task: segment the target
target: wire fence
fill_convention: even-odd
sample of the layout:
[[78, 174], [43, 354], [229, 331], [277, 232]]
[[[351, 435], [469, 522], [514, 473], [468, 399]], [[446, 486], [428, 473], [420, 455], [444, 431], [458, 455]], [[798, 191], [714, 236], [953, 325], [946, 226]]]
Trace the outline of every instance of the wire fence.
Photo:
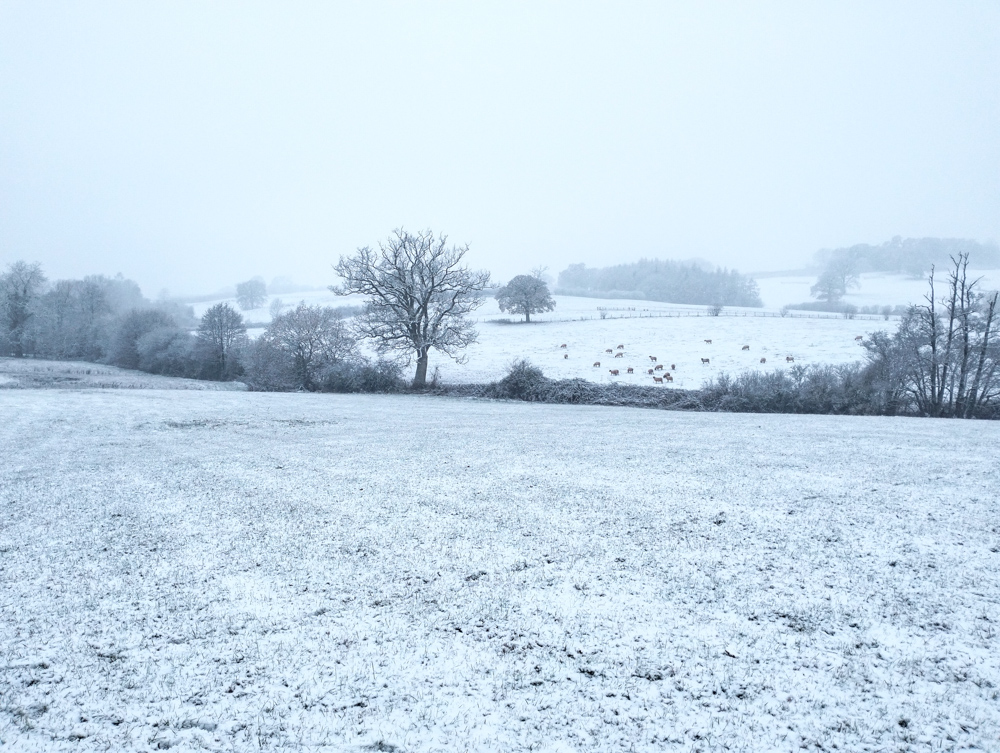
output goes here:
[[[887, 321], [900, 319], [899, 315], [821, 312], [815, 312], [799, 310], [787, 310], [783, 312], [744, 310], [736, 310], [713, 312], [690, 310], [662, 311], [632, 308], [597, 307], [598, 316], [583, 315], [574, 317], [536, 319], [540, 323], [550, 323], [618, 319], [649, 318], [718, 317], [757, 318], [773, 318], [842, 319], [872, 321]], [[522, 322], [505, 317], [484, 317], [476, 320], [483, 323], [514, 324]]]

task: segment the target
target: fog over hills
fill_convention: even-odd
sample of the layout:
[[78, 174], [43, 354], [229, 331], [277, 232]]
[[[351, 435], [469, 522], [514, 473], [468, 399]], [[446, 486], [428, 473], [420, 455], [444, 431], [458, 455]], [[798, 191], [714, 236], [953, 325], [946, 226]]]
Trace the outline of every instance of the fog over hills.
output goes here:
[[447, 233], [456, 244], [470, 244], [470, 262], [505, 281], [542, 263], [554, 275], [571, 264], [604, 267], [647, 259], [708, 259], [712, 264], [745, 272], [804, 267], [816, 250], [903, 237], [1000, 239], [1000, 56], [1000, 6], [994, 3], [901, 2], [703, 4], [556, 5], [485, 3], [463, 6], [394, 3], [263, 5], [181, 2], [159, 5], [0, 3], [0, 267], [18, 259], [41, 262], [52, 280], [121, 272], [148, 295], [209, 293], [257, 275], [318, 287], [335, 282], [331, 267], [340, 255], [386, 238], [396, 227]]

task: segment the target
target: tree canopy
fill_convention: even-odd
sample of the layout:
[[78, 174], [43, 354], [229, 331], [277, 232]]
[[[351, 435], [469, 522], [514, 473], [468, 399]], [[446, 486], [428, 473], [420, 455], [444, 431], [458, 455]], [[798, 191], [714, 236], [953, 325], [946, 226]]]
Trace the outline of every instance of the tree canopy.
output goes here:
[[531, 275], [517, 275], [508, 284], [500, 288], [495, 296], [501, 311], [512, 313], [525, 316], [525, 322], [530, 322], [530, 315], [554, 310], [556, 304], [549, 291], [547, 284], [537, 276]]
[[267, 298], [267, 289], [264, 280], [258, 277], [236, 285], [236, 294], [237, 302], [241, 309], [246, 310], [252, 310], [262, 307]]
[[447, 246], [447, 236], [435, 237], [430, 230], [414, 233], [398, 229], [375, 249], [365, 246], [350, 256], [342, 256], [334, 268], [344, 282], [330, 289], [339, 294], [360, 294], [368, 297], [364, 309], [356, 318], [356, 328], [360, 335], [373, 341], [379, 353], [397, 351], [417, 359], [413, 386], [419, 388], [425, 386], [430, 349], [435, 349], [460, 362], [464, 361], [464, 349], [476, 341], [477, 333], [466, 316], [483, 304], [481, 293], [489, 283], [489, 272], [471, 270], [462, 263], [469, 246]]
[[685, 304], [758, 307], [763, 306], [756, 281], [733, 270], [720, 269], [710, 270], [698, 264], [652, 259], [643, 259], [637, 262], [602, 268], [588, 268], [583, 264], [573, 264], [559, 274], [557, 294], [595, 296], [613, 298], [631, 298]]

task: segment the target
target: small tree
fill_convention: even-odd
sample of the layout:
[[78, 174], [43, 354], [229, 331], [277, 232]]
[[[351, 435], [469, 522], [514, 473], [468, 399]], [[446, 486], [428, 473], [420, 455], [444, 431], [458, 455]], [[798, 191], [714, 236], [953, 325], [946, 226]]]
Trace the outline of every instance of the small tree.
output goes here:
[[29, 264], [23, 261], [17, 261], [8, 266], [8, 271], [0, 276], [0, 308], [7, 339], [15, 357], [24, 357], [29, 336], [28, 325], [35, 312], [35, 306], [46, 280], [39, 263]]
[[506, 285], [500, 288], [495, 296], [501, 311], [508, 312], [525, 316], [525, 322], [530, 322], [530, 314], [553, 311], [556, 305], [551, 295], [547, 285], [541, 278], [540, 273], [544, 270], [536, 270], [537, 274], [516, 276]]
[[274, 319], [281, 315], [288, 306], [284, 302], [281, 298], [274, 298], [269, 305], [269, 312], [272, 319]]
[[316, 390], [323, 371], [353, 355], [356, 350], [356, 343], [339, 312], [332, 307], [310, 306], [300, 302], [298, 307], [279, 316], [272, 321], [264, 336], [269, 341], [281, 352], [291, 359], [296, 388]]
[[246, 338], [246, 329], [242, 315], [226, 303], [219, 303], [209, 308], [202, 317], [198, 330], [198, 337], [207, 352], [211, 366], [210, 370], [216, 378], [226, 379], [236, 374], [237, 361], [230, 357]]
[[463, 349], [476, 341], [477, 333], [466, 316], [483, 304], [481, 293], [489, 283], [489, 273], [472, 271], [461, 263], [469, 247], [446, 246], [446, 236], [435, 237], [430, 230], [412, 234], [399, 229], [376, 250], [366, 246], [350, 257], [341, 256], [334, 268], [344, 281], [341, 286], [331, 286], [331, 290], [339, 295], [360, 294], [369, 297], [363, 310], [356, 319], [357, 330], [365, 337], [373, 340], [379, 353], [398, 351], [417, 357], [416, 371], [413, 382], [415, 388], [425, 387], [430, 349], [435, 348], [459, 362], [464, 362]]
[[267, 291], [265, 283], [261, 278], [257, 277], [247, 281], [236, 285], [236, 296], [238, 304], [242, 310], [250, 310], [260, 308], [265, 302], [267, 298]]
[[850, 258], [837, 258], [829, 262], [820, 275], [816, 282], [810, 289], [810, 293], [818, 299], [832, 303], [836, 303], [840, 301], [849, 289], [859, 286], [859, 276], [856, 265]]

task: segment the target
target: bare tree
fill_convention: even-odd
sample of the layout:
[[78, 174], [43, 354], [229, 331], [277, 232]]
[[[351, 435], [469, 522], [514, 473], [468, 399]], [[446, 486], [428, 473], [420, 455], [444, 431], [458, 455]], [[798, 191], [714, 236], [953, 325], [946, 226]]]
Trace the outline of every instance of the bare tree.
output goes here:
[[1000, 398], [1000, 333], [997, 328], [998, 292], [984, 294], [978, 290], [979, 279], [968, 279], [968, 254], [959, 254], [953, 261], [944, 296], [938, 298], [933, 267], [929, 278], [930, 292], [925, 296], [926, 304], [912, 307], [904, 317], [895, 338], [898, 355], [904, 365], [906, 389], [923, 415], [969, 418], [995, 405]]
[[281, 298], [274, 298], [270, 303], [269, 308], [269, 312], [273, 320], [274, 319], [281, 315], [287, 306]]
[[266, 285], [263, 279], [256, 277], [245, 282], [237, 284], [236, 289], [236, 296], [238, 304], [242, 310], [252, 310], [262, 307], [267, 298], [267, 292]]
[[15, 357], [24, 358], [28, 335], [28, 325], [34, 314], [35, 304], [40, 295], [46, 280], [40, 264], [17, 261], [8, 266], [8, 271], [0, 276], [0, 303], [8, 341]]
[[198, 330], [198, 337], [214, 362], [216, 377], [224, 379], [233, 375], [236, 361], [230, 358], [233, 352], [246, 339], [246, 329], [242, 315], [226, 303], [219, 303], [209, 308], [202, 317]]
[[316, 389], [318, 380], [323, 370], [353, 355], [356, 350], [356, 343], [340, 313], [332, 307], [311, 306], [301, 303], [294, 309], [280, 315], [272, 321], [263, 337], [275, 345], [279, 351], [291, 358], [296, 387], [308, 390]]
[[331, 290], [341, 295], [360, 294], [369, 297], [364, 309], [356, 319], [356, 326], [361, 335], [374, 341], [379, 352], [401, 351], [417, 358], [414, 388], [425, 387], [430, 349], [434, 348], [459, 362], [464, 362], [463, 349], [476, 341], [477, 333], [466, 316], [483, 304], [481, 293], [489, 283], [489, 273], [472, 271], [461, 263], [469, 246], [446, 246], [446, 236], [435, 237], [430, 230], [412, 234], [399, 229], [376, 250], [365, 246], [349, 257], [341, 256], [334, 269], [344, 281], [341, 286], [331, 286]]
[[513, 278], [509, 283], [498, 290], [495, 296], [501, 311], [508, 312], [525, 316], [525, 322], [530, 322], [530, 314], [554, 310], [556, 304], [551, 295], [547, 285], [539, 275], [545, 272], [542, 268], [531, 275], [519, 275]]

